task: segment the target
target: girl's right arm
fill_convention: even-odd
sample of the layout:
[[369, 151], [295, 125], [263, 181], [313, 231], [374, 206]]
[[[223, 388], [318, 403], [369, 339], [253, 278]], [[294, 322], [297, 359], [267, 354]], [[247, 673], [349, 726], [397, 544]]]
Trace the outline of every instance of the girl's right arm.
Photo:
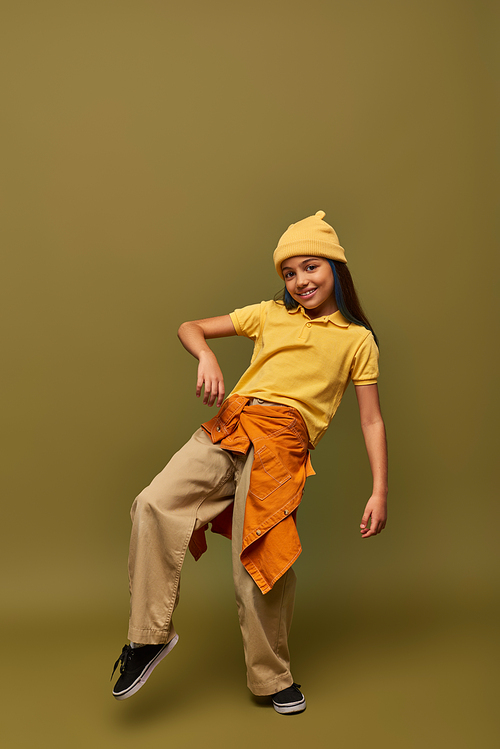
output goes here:
[[215, 402], [219, 408], [222, 404], [225, 394], [223, 376], [216, 357], [207, 343], [207, 339], [237, 335], [236, 331], [229, 315], [190, 321], [182, 323], [178, 330], [178, 336], [185, 349], [199, 360], [196, 394], [198, 398], [204, 385], [204, 391], [203, 404], [212, 406]]

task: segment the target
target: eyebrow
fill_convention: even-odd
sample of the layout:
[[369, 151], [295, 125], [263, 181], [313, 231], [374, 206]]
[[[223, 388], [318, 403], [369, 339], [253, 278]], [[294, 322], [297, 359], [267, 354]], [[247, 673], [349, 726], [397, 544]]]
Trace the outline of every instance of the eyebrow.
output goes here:
[[[316, 257], [314, 258], [309, 258], [301, 262], [299, 265], [305, 265], [311, 262], [312, 261], [316, 261], [319, 259]], [[283, 271], [287, 269], [293, 270], [294, 269], [289, 266], [282, 266], [282, 271]]]

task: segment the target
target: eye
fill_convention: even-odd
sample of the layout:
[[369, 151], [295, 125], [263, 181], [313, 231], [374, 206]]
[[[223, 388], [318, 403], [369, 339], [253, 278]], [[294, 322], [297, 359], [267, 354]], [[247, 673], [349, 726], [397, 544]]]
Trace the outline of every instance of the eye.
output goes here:
[[293, 273], [292, 271], [288, 271], [284, 273], [284, 278], [287, 279], [292, 277]]
[[306, 267], [306, 270], [313, 270], [317, 268], [319, 266], [315, 264], [311, 264]]

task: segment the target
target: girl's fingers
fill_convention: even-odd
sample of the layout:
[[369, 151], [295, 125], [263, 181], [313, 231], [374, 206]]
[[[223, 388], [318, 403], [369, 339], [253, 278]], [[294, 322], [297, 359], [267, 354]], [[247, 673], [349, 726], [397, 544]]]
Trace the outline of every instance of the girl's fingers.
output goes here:
[[208, 396], [210, 392], [210, 384], [206, 379], [204, 375], [201, 375], [198, 381], [197, 390], [197, 394], [200, 394], [202, 387], [204, 387], [203, 400], [203, 404], [205, 405], [207, 401]]
[[360, 527], [362, 530], [362, 532], [364, 528], [365, 530], [370, 517], [370, 513], [365, 511], [365, 512], [362, 517]]
[[372, 521], [369, 529], [362, 529], [361, 533], [363, 538], [376, 535], [380, 533], [385, 526], [385, 522], [376, 521], [372, 517]]
[[216, 405], [219, 407], [221, 406], [224, 400], [225, 393], [223, 381], [218, 384], [218, 394], [217, 401]]
[[224, 399], [225, 392], [223, 382], [213, 382], [207, 383], [206, 381], [205, 386], [205, 391], [203, 403], [211, 408], [216, 401], [218, 406], [221, 406]]
[[[196, 397], [200, 397], [203, 385], [205, 382], [205, 375], [201, 368], [201, 364], [200, 366], [199, 364], [197, 377], [196, 392]], [[205, 385], [205, 389], [206, 391], [206, 387]]]
[[210, 402], [212, 398], [212, 386], [211, 382], [205, 382], [205, 388], [204, 399], [203, 401], [204, 405], [212, 405], [214, 401]]

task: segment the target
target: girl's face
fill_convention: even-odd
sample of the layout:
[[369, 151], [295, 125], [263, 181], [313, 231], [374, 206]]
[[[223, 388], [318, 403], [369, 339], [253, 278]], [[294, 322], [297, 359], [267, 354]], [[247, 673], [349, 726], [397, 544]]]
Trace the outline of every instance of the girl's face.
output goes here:
[[292, 297], [305, 309], [311, 319], [332, 314], [338, 310], [334, 293], [334, 279], [332, 270], [327, 260], [320, 257], [310, 257], [306, 256], [297, 256], [284, 260], [281, 267], [287, 290]]

